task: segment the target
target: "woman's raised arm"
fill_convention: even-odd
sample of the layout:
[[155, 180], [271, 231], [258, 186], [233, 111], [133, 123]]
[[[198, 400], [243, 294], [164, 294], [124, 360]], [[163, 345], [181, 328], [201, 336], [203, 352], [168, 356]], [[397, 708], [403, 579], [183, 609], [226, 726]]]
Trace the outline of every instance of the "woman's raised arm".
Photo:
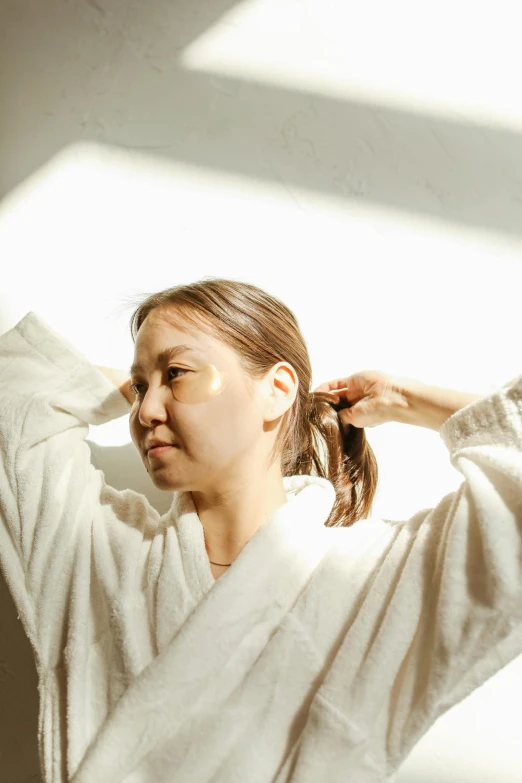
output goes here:
[[126, 399], [132, 405], [135, 399], [135, 395], [131, 388], [131, 381], [127, 371], [95, 365], [119, 390]]

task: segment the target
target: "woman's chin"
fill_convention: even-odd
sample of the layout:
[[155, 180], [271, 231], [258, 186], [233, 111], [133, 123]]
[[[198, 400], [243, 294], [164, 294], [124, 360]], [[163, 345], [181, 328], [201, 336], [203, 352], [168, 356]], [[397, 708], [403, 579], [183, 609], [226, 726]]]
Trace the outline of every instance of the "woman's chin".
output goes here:
[[151, 479], [156, 488], [165, 491], [186, 491], [186, 483], [179, 477], [171, 475], [165, 470], [156, 470], [149, 473]]

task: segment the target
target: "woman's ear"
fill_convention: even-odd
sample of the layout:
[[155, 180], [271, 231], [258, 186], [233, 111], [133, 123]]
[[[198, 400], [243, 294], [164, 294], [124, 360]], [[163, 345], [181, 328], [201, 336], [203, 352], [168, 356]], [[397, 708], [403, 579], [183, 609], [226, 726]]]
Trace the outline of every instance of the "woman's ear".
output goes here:
[[292, 405], [295, 400], [298, 391], [299, 381], [296, 373], [292, 366], [286, 362], [280, 362], [271, 369], [267, 378], [269, 387], [270, 405], [271, 412], [278, 417], [284, 414]]

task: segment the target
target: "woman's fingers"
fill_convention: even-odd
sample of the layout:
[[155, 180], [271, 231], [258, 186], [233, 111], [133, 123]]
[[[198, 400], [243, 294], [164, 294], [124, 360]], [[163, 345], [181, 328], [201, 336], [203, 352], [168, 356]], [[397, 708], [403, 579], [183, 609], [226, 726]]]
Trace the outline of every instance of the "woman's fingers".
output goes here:
[[361, 386], [363, 379], [357, 375], [350, 376], [334, 379], [324, 383], [317, 387], [314, 391], [321, 392], [329, 392], [338, 394], [349, 401], [354, 401], [360, 398], [361, 394]]
[[330, 380], [317, 386], [314, 392], [329, 392], [338, 393], [344, 398], [353, 403], [364, 397], [369, 384], [376, 381], [380, 381], [387, 377], [384, 373], [376, 370], [365, 370], [351, 375]]
[[351, 407], [338, 411], [341, 421], [346, 424], [351, 424], [356, 427], [372, 427], [393, 420], [393, 407], [395, 399], [399, 394], [399, 390], [395, 388], [393, 379], [387, 374], [377, 370], [364, 370], [349, 376], [333, 379], [317, 386], [314, 392], [328, 392], [338, 395], [342, 401], [348, 402]]
[[346, 379], [336, 379], [320, 384], [313, 392], [328, 392], [346, 387]]

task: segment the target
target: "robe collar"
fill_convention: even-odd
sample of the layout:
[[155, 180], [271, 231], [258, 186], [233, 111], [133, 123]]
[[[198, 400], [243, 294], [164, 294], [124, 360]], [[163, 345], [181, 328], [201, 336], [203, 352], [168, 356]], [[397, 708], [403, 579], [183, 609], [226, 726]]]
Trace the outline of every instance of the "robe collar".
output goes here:
[[[190, 491], [176, 493], [170, 512], [170, 518], [178, 529], [184, 567], [188, 583], [196, 601], [201, 600], [215, 585], [217, 581], [221, 582], [231, 571], [241, 555], [260, 529], [256, 531], [227, 571], [217, 580], [212, 573], [206, 548], [203, 527]], [[305, 474], [295, 475], [283, 477], [283, 486], [285, 491], [287, 502], [281, 505], [260, 527], [277, 525], [280, 520], [287, 519], [291, 527], [299, 526], [324, 526], [332, 510], [335, 500], [335, 491], [331, 482], [321, 477]]]
[[181, 729], [191, 717], [209, 709], [219, 710], [235, 689], [248, 686], [244, 679], [296, 601], [333, 542], [325, 526], [335, 501], [335, 491], [331, 482], [318, 476], [297, 475], [283, 478], [287, 499], [254, 534], [225, 573], [216, 581], [212, 575], [204, 541], [203, 527], [189, 493], [180, 493], [172, 510], [179, 537], [186, 577], [193, 577], [201, 598], [169, 644], [131, 681], [87, 750], [70, 783], [91, 783], [95, 780], [109, 780], [113, 783], [161, 779], [166, 757], [184, 753], [186, 746]]

